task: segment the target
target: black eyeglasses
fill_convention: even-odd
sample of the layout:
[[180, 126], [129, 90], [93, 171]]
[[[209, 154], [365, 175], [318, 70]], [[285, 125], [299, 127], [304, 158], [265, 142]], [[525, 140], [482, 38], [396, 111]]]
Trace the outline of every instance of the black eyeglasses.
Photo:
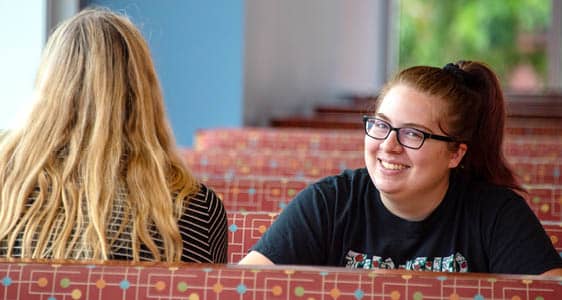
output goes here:
[[363, 120], [366, 134], [370, 137], [377, 140], [385, 140], [389, 135], [391, 131], [396, 131], [399, 144], [410, 149], [420, 149], [427, 138], [448, 142], [455, 142], [455, 140], [451, 137], [428, 133], [417, 129], [408, 127], [400, 128], [393, 127], [386, 121], [376, 118], [367, 116], [363, 116]]

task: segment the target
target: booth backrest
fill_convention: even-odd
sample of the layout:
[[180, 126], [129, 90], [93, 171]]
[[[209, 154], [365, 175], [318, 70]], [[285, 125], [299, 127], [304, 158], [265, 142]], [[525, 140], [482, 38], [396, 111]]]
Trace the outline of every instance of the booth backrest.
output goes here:
[[355, 151], [326, 151], [311, 153], [307, 152], [287, 151], [257, 150], [253, 152], [243, 151], [208, 150], [203, 151], [184, 149], [183, 154], [185, 160], [192, 171], [199, 176], [211, 175], [256, 176], [287, 176], [299, 178], [320, 178], [328, 175], [337, 174], [346, 169], [352, 169], [364, 167], [364, 157], [363, 152]]
[[[225, 176], [282, 176], [298, 178], [321, 178], [326, 176], [338, 174], [345, 169], [352, 169], [365, 167], [363, 152], [353, 151], [325, 151], [313, 153], [303, 152], [279, 151], [275, 152], [270, 150], [250, 152], [246, 151], [237, 151], [213, 150], [203, 151], [188, 149], [184, 149], [183, 154], [185, 161], [194, 174], [198, 176], [212, 176], [216, 175]], [[562, 166], [561, 156], [513, 157], [509, 157], [508, 161], [516, 174], [520, 177], [522, 182], [528, 184], [550, 184], [561, 185], [562, 181], [560, 177]]]
[[206, 150], [218, 148], [235, 150], [254, 149], [289, 150], [310, 151], [355, 151], [363, 148], [364, 131], [358, 130], [323, 130], [298, 128], [294, 129], [289, 128], [255, 127], [241, 127], [237, 128], [219, 128], [201, 129], [197, 131], [195, 135], [194, 146], [195, 150]]
[[2, 279], [0, 286], [0, 298], [8, 300], [63, 300], [82, 299], [86, 300], [115, 299], [241, 299], [364, 299], [535, 299], [550, 300], [559, 299], [562, 294], [562, 277], [546, 277], [515, 275], [435, 273], [398, 270], [392, 271], [353, 270], [341, 268], [284, 266], [258, 267], [227, 265], [161, 264], [133, 264], [122, 262], [111, 262], [92, 264], [73, 262], [21, 262], [0, 262], [0, 275]]
[[282, 210], [294, 196], [315, 180], [310, 179], [272, 176], [236, 176], [232, 177], [224, 176], [218, 176], [208, 177], [204, 176], [199, 179], [215, 191], [223, 201], [226, 209], [230, 211], [264, 211], [277, 212]]
[[[275, 176], [214, 176], [210, 177], [204, 176], [199, 179], [215, 191], [223, 201], [223, 203], [228, 211], [256, 211], [279, 212], [304, 188], [316, 179], [283, 177]], [[525, 184], [529, 195], [524, 195], [528, 204], [541, 221], [558, 221], [562, 222], [562, 185], [548, 184]]]
[[[262, 212], [233, 212], [231, 211], [227, 213], [229, 227], [228, 232], [229, 237], [228, 260], [229, 263], [236, 263], [247, 254], [249, 249], [253, 246], [270, 226], [278, 216], [278, 213]], [[553, 222], [543, 221], [542, 225], [558, 253], [562, 254], [562, 222]]]
[[[303, 129], [239, 127], [241, 128], [217, 128], [201, 129], [196, 132], [194, 146], [194, 150], [208, 150], [219, 149], [231, 151], [276, 151], [307, 152], [344, 151], [355, 151], [362, 152], [364, 145], [364, 133], [361, 129], [353, 130], [325, 130]], [[558, 127], [549, 127], [532, 130], [528, 128], [505, 136], [504, 151], [508, 157], [516, 156], [531, 157], [562, 157], [562, 122]]]

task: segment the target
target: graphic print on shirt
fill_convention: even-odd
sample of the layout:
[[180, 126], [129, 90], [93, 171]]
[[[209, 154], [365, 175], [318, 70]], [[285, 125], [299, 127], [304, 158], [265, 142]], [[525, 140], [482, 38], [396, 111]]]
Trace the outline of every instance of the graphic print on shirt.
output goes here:
[[420, 271], [447, 272], [468, 272], [468, 263], [465, 257], [460, 252], [443, 257], [418, 257], [413, 259], [407, 260], [405, 264], [396, 266], [395, 262], [390, 258], [384, 258], [374, 255], [369, 257], [369, 255], [349, 250], [346, 256], [346, 268], [359, 269], [400, 269]]

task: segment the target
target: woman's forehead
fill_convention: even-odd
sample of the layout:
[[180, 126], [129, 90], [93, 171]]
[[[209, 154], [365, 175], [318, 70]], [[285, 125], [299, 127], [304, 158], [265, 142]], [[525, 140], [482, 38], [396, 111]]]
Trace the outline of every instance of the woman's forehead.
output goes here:
[[382, 100], [377, 110], [376, 114], [382, 114], [392, 122], [394, 126], [401, 126], [398, 124], [407, 124], [409, 123], [418, 124], [431, 129], [438, 129], [445, 109], [445, 103], [439, 97], [433, 96], [406, 85], [400, 84], [389, 89]]

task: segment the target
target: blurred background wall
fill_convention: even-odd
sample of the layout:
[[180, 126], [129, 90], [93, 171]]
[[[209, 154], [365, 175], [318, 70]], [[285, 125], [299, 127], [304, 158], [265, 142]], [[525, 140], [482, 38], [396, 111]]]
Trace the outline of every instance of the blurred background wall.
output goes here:
[[163, 88], [167, 108], [178, 143], [184, 146], [192, 146], [193, 135], [198, 128], [253, 126], [267, 126], [272, 118], [311, 114], [315, 105], [341, 103], [347, 95], [375, 95], [386, 79], [398, 69], [413, 64], [439, 65], [462, 58], [488, 61], [496, 69], [501, 71], [501, 78], [508, 88], [532, 93], [559, 89], [561, 85], [561, 0], [466, 1], [414, 0], [281, 0], [135, 0], [0, 0], [0, 106], [0, 129], [14, 127], [23, 120], [22, 114], [31, 102], [33, 78], [39, 62], [41, 47], [54, 26], [82, 8], [91, 5], [105, 6], [130, 16], [148, 40]]

